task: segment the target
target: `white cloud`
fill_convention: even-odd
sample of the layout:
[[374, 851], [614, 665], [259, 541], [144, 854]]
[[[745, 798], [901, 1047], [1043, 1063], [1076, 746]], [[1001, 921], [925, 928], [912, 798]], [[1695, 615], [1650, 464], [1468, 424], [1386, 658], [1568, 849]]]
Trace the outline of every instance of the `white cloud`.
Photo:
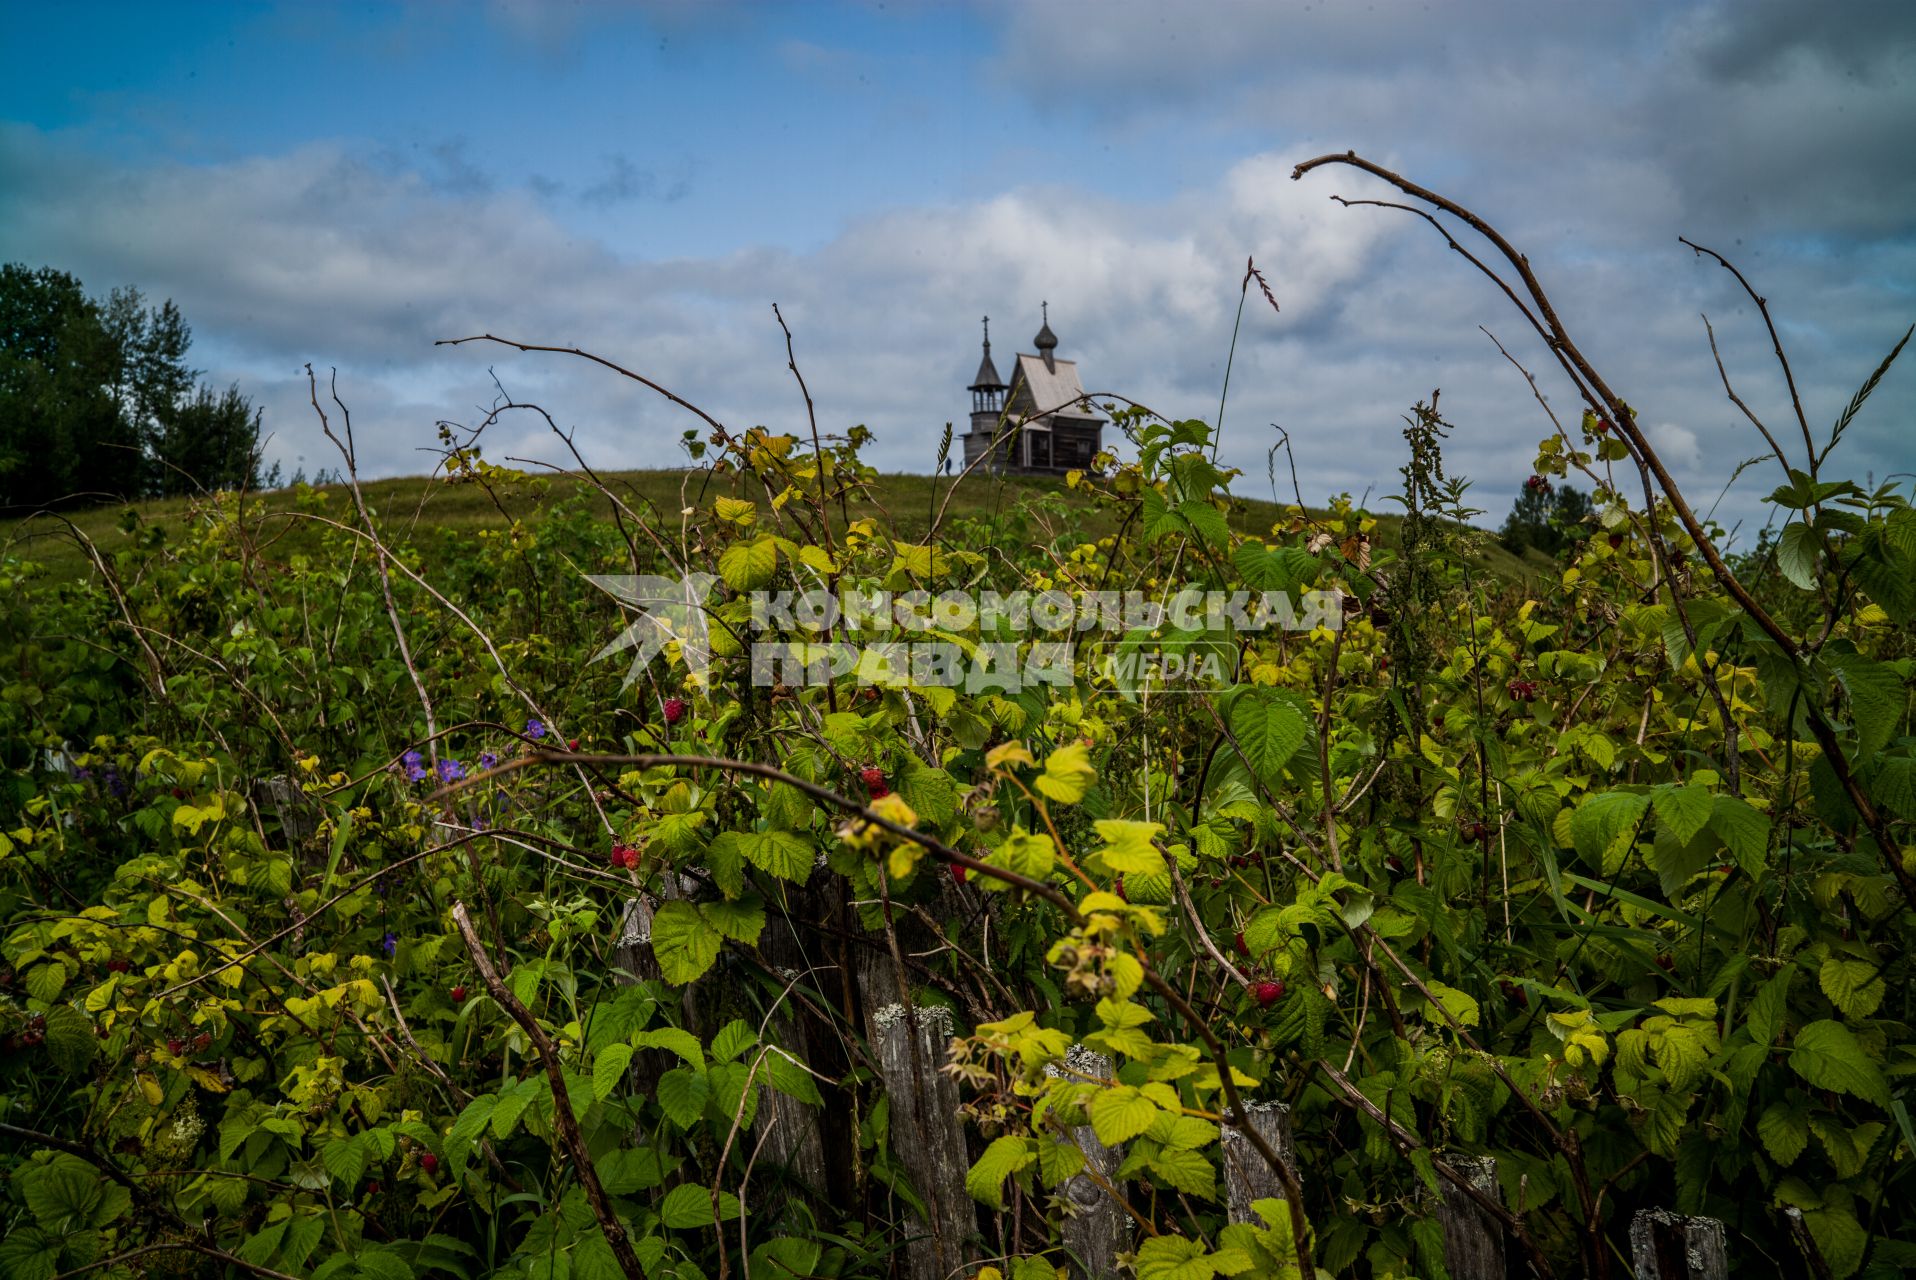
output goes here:
[[[1500, 516], [1549, 426], [1518, 375], [1476, 327], [1485, 323], [1539, 376], [1567, 422], [1579, 408], [1509, 304], [1422, 224], [1392, 210], [1338, 208], [1327, 193], [1364, 190], [1360, 174], [1289, 179], [1312, 144], [1250, 156], [1198, 187], [1129, 203], [1064, 185], [1021, 188], [967, 204], [876, 212], [813, 253], [748, 248], [716, 258], [640, 260], [573, 232], [524, 192], [447, 187], [327, 144], [220, 165], [115, 168], [29, 129], [0, 129], [0, 222], [8, 227], [6, 256], [73, 269], [95, 292], [126, 282], [178, 300], [201, 340], [193, 352], [219, 383], [237, 379], [266, 406], [278, 458], [328, 466], [298, 369], [337, 366], [371, 474], [423, 471], [437, 418], [476, 420], [492, 397], [491, 367], [518, 399], [542, 402], [599, 466], [669, 466], [691, 417], [634, 383], [560, 355], [519, 355], [497, 347], [434, 348], [434, 339], [484, 332], [593, 350], [664, 383], [731, 425], [804, 429], [803, 411], [769, 306], [782, 304], [826, 431], [864, 422], [879, 433], [871, 458], [884, 469], [927, 470], [943, 423], [963, 418], [980, 314], [993, 315], [997, 352], [1029, 347], [1041, 299], [1090, 386], [1129, 395], [1175, 417], [1215, 415], [1246, 256], [1255, 256], [1284, 308], [1273, 316], [1253, 285], [1232, 381], [1223, 456], [1248, 472], [1242, 491], [1264, 495], [1272, 421], [1291, 431], [1307, 496], [1388, 491], [1397, 481], [1402, 413], [1439, 386], [1452, 422], [1451, 470], [1478, 478], [1477, 502]], [[1754, 437], [1722, 395], [1695, 313], [1708, 309], [1745, 398], [1782, 418], [1761, 328], [1726, 274], [1662, 238], [1566, 254], [1569, 232], [1526, 246], [1582, 344], [1666, 440], [1678, 477], [1714, 490]], [[1911, 265], [1909, 249], [1870, 272], [1839, 270], [1800, 255], [1747, 263], [1774, 297], [1799, 353], [1798, 379], [1825, 424], [1894, 338]], [[1884, 470], [1909, 449], [1889, 426], [1911, 404], [1911, 375], [1899, 369], [1853, 435], [1854, 466]], [[519, 419], [488, 440], [488, 455], [562, 456], [542, 425]], [[1655, 187], [1622, 157], [1607, 160], [1609, 180]], [[1768, 486], [1746, 479], [1724, 508], [1747, 509]], [[1533, 193], [1527, 222], [1548, 224], [1554, 199]]]

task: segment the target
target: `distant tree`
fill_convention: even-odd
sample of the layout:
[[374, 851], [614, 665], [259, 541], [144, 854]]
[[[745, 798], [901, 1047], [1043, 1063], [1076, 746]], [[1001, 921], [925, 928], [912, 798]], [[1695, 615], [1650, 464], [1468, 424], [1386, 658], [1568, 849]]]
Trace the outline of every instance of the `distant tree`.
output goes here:
[[184, 362], [192, 335], [173, 302], [149, 309], [137, 289], [114, 290], [104, 301], [88, 298], [76, 277], [56, 269], [0, 266], [0, 505], [15, 507], [68, 505], [185, 493], [257, 482], [260, 416], [235, 386], [220, 394], [197, 384], [198, 373]]
[[1501, 544], [1517, 555], [1532, 547], [1553, 555], [1588, 536], [1587, 522], [1594, 509], [1588, 494], [1566, 485], [1552, 485], [1545, 477], [1532, 475], [1526, 482], [1500, 532]]

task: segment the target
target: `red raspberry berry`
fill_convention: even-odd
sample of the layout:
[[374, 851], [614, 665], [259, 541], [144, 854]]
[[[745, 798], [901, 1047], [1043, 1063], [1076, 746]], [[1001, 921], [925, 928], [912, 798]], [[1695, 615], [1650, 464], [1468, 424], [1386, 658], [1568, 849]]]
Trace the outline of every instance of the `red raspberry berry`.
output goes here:
[[1594, 425], [1594, 432], [1599, 435], [1607, 434], [1611, 428], [1610, 422], [1606, 419], [1598, 418]]
[[461, 1004], [467, 998], [467, 988], [462, 984], [458, 984], [453, 986], [450, 990], [449, 994], [452, 1001], [456, 1004]]
[[687, 709], [687, 705], [683, 699], [673, 697], [665, 700], [663, 704], [663, 716], [667, 725], [675, 725], [683, 718]]
[[1607, 537], [1608, 545], [1613, 549], [1619, 549], [1623, 546], [1624, 540], [1623, 536], [1618, 533], [1612, 533]]
[[1277, 981], [1265, 981], [1255, 984], [1252, 990], [1252, 994], [1261, 1007], [1269, 1008], [1284, 996], [1286, 989], [1284, 983]]
[[568, 750], [574, 752], [579, 751], [579, 740], [575, 738], [568, 741]]
[[203, 1052], [211, 1045], [212, 1037], [210, 1033], [203, 1032], [193, 1038], [192, 1047], [197, 1051]]
[[1242, 930], [1235, 933], [1234, 942], [1234, 946], [1236, 951], [1239, 955], [1248, 957], [1250, 954]]
[[886, 776], [882, 770], [875, 766], [867, 766], [861, 770], [860, 777], [867, 788], [876, 790], [886, 785]]
[[124, 973], [130, 971], [130, 961], [124, 958], [117, 957], [110, 960], [106, 966], [109, 972]]
[[367, 1185], [366, 1190], [369, 1195], [378, 1195], [382, 1190], [382, 1185], [380, 1181], [376, 1179], [371, 1181]]
[[949, 865], [950, 873], [954, 881], [961, 884], [967, 881], [970, 873], [969, 868], [963, 864], [953, 863]]
[[889, 796], [891, 792], [888, 786], [882, 782], [872, 787], [870, 791], [870, 798], [875, 800]]
[[1117, 881], [1115, 887], [1115, 893], [1123, 901], [1128, 902], [1128, 896], [1125, 885], [1124, 879], [1121, 875]]
[[169, 1053], [174, 1056], [181, 1056], [185, 1047], [183, 1041], [177, 1038], [169, 1038], [166, 1042], [166, 1046]]
[[419, 1163], [422, 1170], [428, 1174], [432, 1174], [436, 1171], [439, 1162], [437, 1156], [429, 1151], [421, 1156]]

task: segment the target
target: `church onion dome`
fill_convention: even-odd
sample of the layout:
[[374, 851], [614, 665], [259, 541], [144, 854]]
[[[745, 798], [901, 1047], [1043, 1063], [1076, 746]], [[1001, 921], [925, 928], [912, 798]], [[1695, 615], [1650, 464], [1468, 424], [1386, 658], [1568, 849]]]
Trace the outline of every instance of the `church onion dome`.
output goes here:
[[1055, 358], [1053, 353], [1058, 345], [1058, 340], [1048, 324], [1048, 302], [1042, 304], [1043, 310], [1043, 325], [1033, 341], [1047, 369], [1055, 372]]

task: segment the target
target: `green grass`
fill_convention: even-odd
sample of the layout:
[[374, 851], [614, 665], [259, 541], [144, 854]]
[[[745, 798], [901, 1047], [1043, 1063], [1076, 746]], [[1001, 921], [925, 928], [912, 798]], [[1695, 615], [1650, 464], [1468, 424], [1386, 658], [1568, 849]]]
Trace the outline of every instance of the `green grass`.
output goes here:
[[[1074, 522], [1085, 537], [1115, 533], [1115, 522], [1048, 478], [974, 476], [959, 483], [946, 477], [883, 475], [866, 497], [848, 502], [851, 518], [888, 515], [897, 537], [923, 538], [937, 505], [950, 497], [945, 522], [973, 518], [1008, 536], [1047, 542], [1067, 534]], [[478, 485], [409, 477], [364, 482], [363, 491], [384, 535], [393, 545], [505, 526], [506, 514], [522, 518], [556, 502], [581, 499], [593, 514], [609, 519], [612, 504], [594, 488], [567, 475], [518, 482], [498, 492], [498, 502]], [[186, 520], [205, 517], [202, 504], [189, 499], [171, 499], [0, 522], [0, 551], [45, 564], [51, 576], [74, 578], [89, 572], [90, 561], [73, 532], [82, 533], [106, 557], [131, 546], [142, 526], [176, 529]], [[737, 481], [679, 469], [604, 473], [602, 478], [627, 506], [674, 524], [682, 507], [705, 505]], [[269, 558], [282, 558], [311, 544], [318, 526], [282, 517], [297, 506], [293, 491], [262, 494], [261, 540]], [[1532, 580], [1551, 565], [1540, 553], [1513, 556], [1482, 531], [1473, 541], [1477, 566], [1504, 581]], [[1267, 535], [1282, 513], [1275, 503], [1242, 499], [1230, 519], [1234, 528]], [[327, 517], [352, 522], [351, 496], [342, 485], [320, 488]], [[1377, 513], [1377, 541], [1392, 546], [1401, 520], [1396, 515]], [[740, 496], [758, 498], [764, 511], [764, 494], [740, 490]]]

